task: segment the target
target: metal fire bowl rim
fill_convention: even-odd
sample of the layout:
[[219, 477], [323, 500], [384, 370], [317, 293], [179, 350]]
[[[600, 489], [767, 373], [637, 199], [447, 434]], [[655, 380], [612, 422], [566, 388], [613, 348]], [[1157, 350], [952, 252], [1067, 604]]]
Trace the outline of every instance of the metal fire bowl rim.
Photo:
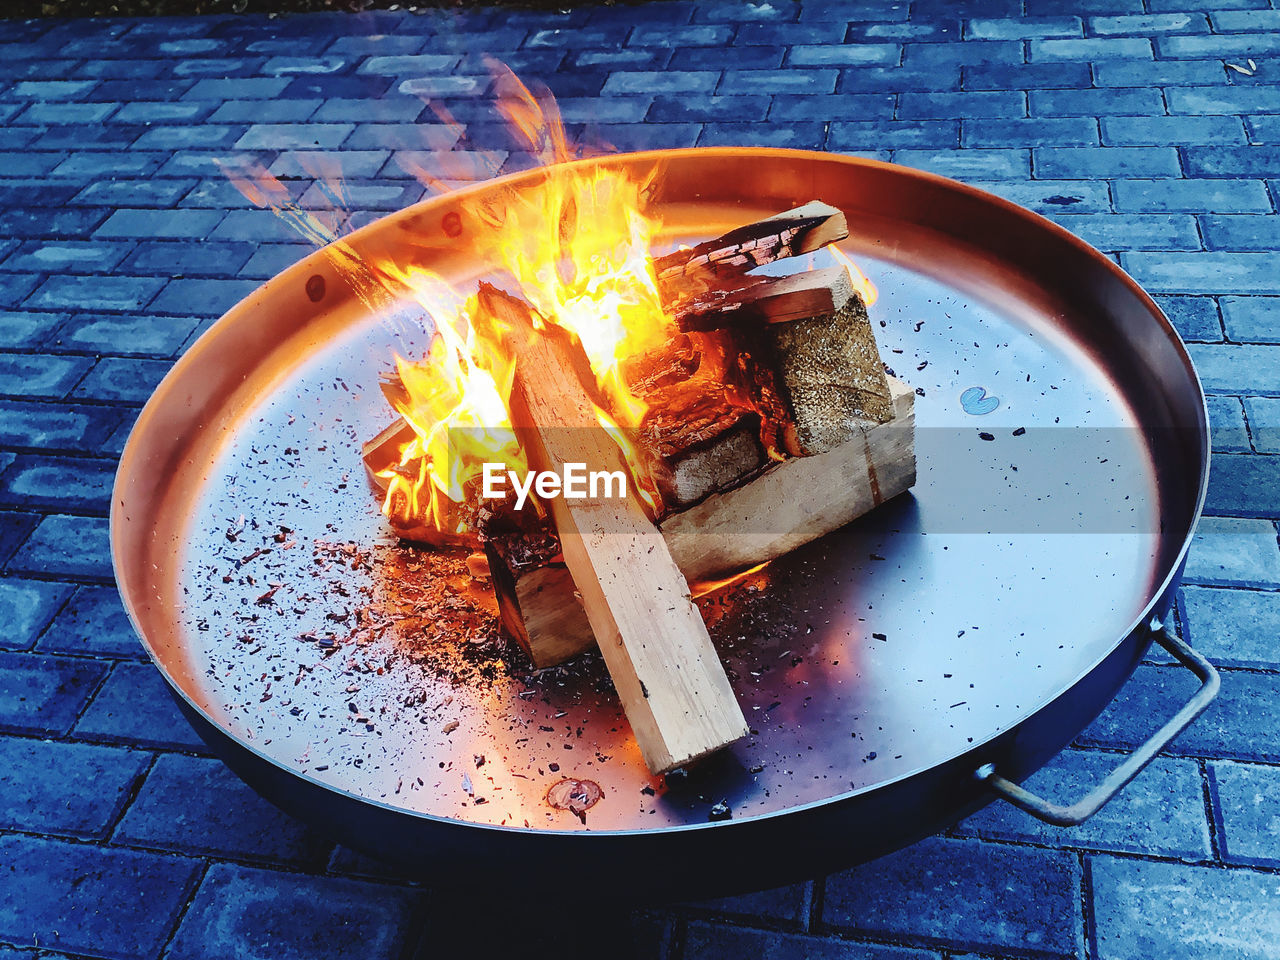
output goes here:
[[[1202, 384], [1178, 333], [1154, 299], [1112, 260], [1056, 222], [987, 190], [927, 171], [868, 158], [789, 148], [716, 146], [624, 152], [534, 168], [475, 183], [429, 198], [376, 219], [339, 239], [352, 244], [403, 221], [412, 220], [435, 207], [501, 188], [531, 186], [555, 170], [648, 165], [658, 169], [666, 162], [695, 156], [709, 161], [750, 156], [790, 161], [796, 165], [823, 163], [877, 169], [896, 177], [960, 194], [1024, 220], [1108, 271], [1146, 311], [1173, 345], [1198, 394], [1201, 435], [1199, 481], [1194, 508], [1175, 559], [1117, 641], [1141, 631], [1160, 628], [1153, 608], [1176, 587], [1206, 498], [1210, 458], [1207, 403]], [[589, 843], [592, 838], [623, 837], [692, 831], [727, 830], [811, 810], [834, 806], [855, 797], [905, 782], [937, 766], [925, 764], [881, 781], [782, 809], [727, 820], [632, 829], [565, 830], [471, 822], [413, 810], [344, 790], [283, 764], [211, 717], [177, 682], [142, 629], [126, 591], [129, 581], [121, 543], [123, 493], [136, 451], [135, 439], [167, 402], [181, 373], [198, 363], [201, 352], [221, 326], [256, 308], [259, 300], [312, 273], [326, 256], [324, 247], [318, 249], [266, 281], [222, 315], [173, 365], [142, 409], [124, 446], [113, 486], [109, 525], [112, 563], [127, 615], [146, 652], [172, 691], [192, 711], [238, 747], [283, 772], [330, 793], [393, 813], [450, 826], [524, 835], [554, 836]], [[965, 754], [977, 753], [1047, 707], [1058, 695], [1052, 695], [1022, 710], [1022, 718], [1007, 730], [970, 745]], [[1059, 693], [1075, 688], [1109, 657], [1108, 650], [1066, 683], [1059, 683]]]

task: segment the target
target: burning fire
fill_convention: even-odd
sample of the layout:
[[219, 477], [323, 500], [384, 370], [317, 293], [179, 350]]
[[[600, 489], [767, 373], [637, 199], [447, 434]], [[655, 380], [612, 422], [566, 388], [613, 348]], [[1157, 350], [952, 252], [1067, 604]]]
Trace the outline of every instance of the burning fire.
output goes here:
[[[655, 350], [677, 331], [664, 309], [651, 259], [652, 242], [662, 222], [646, 210], [651, 181], [610, 170], [564, 167], [574, 156], [551, 93], [534, 94], [507, 67], [493, 63], [497, 108], [529, 151], [546, 165], [537, 186], [507, 193], [501, 205], [472, 203], [464, 213], [488, 230], [484, 241], [500, 286], [531, 304], [538, 325], [558, 325], [573, 334], [588, 358], [601, 401], [596, 418], [623, 451], [642, 501], [657, 510], [656, 486], [627, 433], [641, 424], [647, 405], [629, 389], [620, 369], [627, 357]], [[382, 511], [400, 526], [432, 529], [445, 541], [471, 533], [465, 512], [450, 507], [465, 504], [487, 461], [524, 473], [529, 468], [506, 410], [517, 363], [500, 345], [501, 331], [493, 317], [484, 315], [478, 296], [465, 296], [432, 271], [387, 260], [364, 262], [339, 237], [341, 225], [303, 210], [264, 168], [239, 171], [223, 168], [249, 200], [273, 208], [307, 237], [327, 245], [334, 263], [352, 280], [355, 291], [371, 302], [412, 299], [428, 316], [434, 335], [426, 356], [416, 361], [394, 356], [398, 387], [388, 398], [413, 431], [395, 466], [378, 474], [387, 484]], [[869, 305], [875, 299], [875, 287], [835, 246], [829, 248], [849, 269], [856, 287]], [[325, 170], [321, 178], [336, 199], [343, 199], [340, 180]], [[449, 123], [447, 111], [432, 102], [438, 116]], [[424, 171], [421, 179], [432, 187], [440, 184]]]

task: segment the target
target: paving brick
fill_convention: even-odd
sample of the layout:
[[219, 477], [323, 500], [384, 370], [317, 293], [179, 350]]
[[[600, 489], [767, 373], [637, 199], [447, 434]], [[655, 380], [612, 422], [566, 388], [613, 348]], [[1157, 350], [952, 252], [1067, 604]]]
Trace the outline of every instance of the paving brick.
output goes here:
[[1280, 901], [1273, 876], [1245, 871], [1226, 871], [1205, 867], [1095, 856], [1090, 864], [1090, 891], [1095, 921], [1096, 956], [1101, 960], [1147, 960], [1156, 956], [1170, 960], [1200, 960], [1208, 956], [1249, 960], [1266, 960], [1274, 955], [1274, 944], [1280, 940]]
[[1240, 397], [1210, 396], [1207, 401], [1213, 453], [1253, 453], [1244, 416], [1244, 410]]
[[287, 85], [279, 96], [287, 98], [320, 99], [365, 97], [372, 101], [385, 97], [394, 85], [390, 77], [373, 75], [361, 76], [340, 76], [322, 75], [318, 76], [299, 76], [287, 81]]
[[899, 96], [898, 118], [903, 119], [961, 119], [988, 118], [1011, 119], [1024, 117], [1026, 112], [1025, 97], [1021, 92], [1012, 91], [968, 92], [904, 93]]
[[1280, 454], [1280, 398], [1245, 397], [1244, 403], [1255, 449], [1261, 453]]
[[0, 274], [0, 306], [10, 307], [19, 305], [36, 286], [38, 282], [38, 277], [13, 274]]
[[9, 732], [59, 735], [66, 733], [106, 671], [105, 665], [96, 661], [39, 656], [29, 653], [0, 653], [0, 729]]
[[744, 24], [736, 33], [734, 44], [738, 46], [806, 45], [841, 44], [847, 29], [847, 22], [797, 23]]
[[1210, 13], [1210, 19], [1216, 33], [1246, 32], [1255, 30], [1272, 31], [1280, 29], [1280, 10], [1267, 10], [1231, 11], [1218, 10]]
[[[607, 99], [596, 97], [574, 97], [558, 101], [562, 119], [567, 123], [596, 122], [637, 122], [644, 119], [652, 101], [647, 97], [622, 97]], [[702, 96], [697, 98], [689, 97], [689, 101], [706, 103], [717, 98]], [[764, 102], [759, 119], [763, 119], [763, 111], [768, 108], [767, 98], [762, 98]], [[682, 98], [669, 98], [676, 101]]]
[[224, 217], [221, 211], [189, 209], [176, 210], [116, 209], [95, 233], [94, 237], [123, 237], [153, 239], [191, 239], [207, 237]]
[[1034, 17], [987, 19], [974, 19], [967, 21], [965, 28], [965, 39], [988, 40], [1017, 40], [1060, 37], [1067, 38], [1084, 36], [1081, 18], [1073, 16], [1051, 16], [1047, 17]]
[[900, 2], [884, 3], [871, 0], [811, 0], [801, 5], [798, 16], [801, 22], [848, 21], [903, 21], [909, 18], [908, 4]]
[[934, 837], [865, 865], [828, 877], [822, 915], [823, 924], [884, 938], [917, 942], [923, 936], [937, 945], [963, 949], [1033, 951], [1042, 955], [1075, 958], [1080, 935], [1079, 879], [1076, 858], [1064, 852], [992, 845], [976, 841]]
[[125, 311], [137, 309], [148, 304], [163, 285], [164, 281], [152, 278], [115, 276], [97, 277], [73, 276], [54, 276], [47, 279], [27, 300], [27, 306], [45, 309], [95, 309]]
[[834, 92], [839, 73], [835, 69], [815, 68], [798, 69], [792, 67], [779, 70], [727, 70], [723, 72], [723, 78], [716, 89], [720, 94], [829, 94]]
[[635, 123], [630, 124], [598, 124], [593, 128], [600, 142], [623, 151], [668, 148], [694, 147], [703, 127], [699, 123]]
[[1158, 303], [1181, 337], [1186, 340], [1218, 342], [1222, 340], [1223, 331], [1215, 303], [1211, 298], [1186, 296], [1166, 296], [1155, 298]]
[[1066, 213], [1076, 214], [1109, 212], [1111, 203], [1106, 183], [1083, 181], [1044, 180], [1031, 182], [999, 181], [979, 182], [975, 185], [1042, 214], [1057, 216]]
[[25, 579], [18, 577], [2, 577], [0, 581], [0, 618], [6, 626], [0, 637], [0, 649], [28, 649], [33, 645], [70, 596], [72, 588], [68, 585]]
[[899, 149], [894, 151], [894, 162], [962, 180], [985, 179], [994, 177], [1012, 179], [1024, 179], [1029, 176], [1030, 168], [1029, 151], [1009, 149], [966, 149], [940, 150]]
[[76, 725], [75, 734], [80, 738], [200, 752], [206, 752], [205, 745], [180, 712], [162, 676], [152, 664], [121, 662], [116, 665]]
[[828, 144], [829, 149], [843, 150], [891, 149], [921, 147], [947, 148], [958, 146], [959, 124], [951, 120], [909, 121], [839, 121], [831, 123]]
[[95, 316], [89, 312], [77, 316], [57, 329], [53, 345], [71, 349], [131, 355], [170, 356], [185, 342], [195, 324], [195, 320], [188, 317]]
[[[160, 274], [171, 276], [177, 274], [222, 276], [233, 275], [252, 257], [253, 247], [247, 243], [206, 241], [198, 243], [183, 242], [145, 241], [139, 243], [124, 263], [123, 269], [131, 273]], [[130, 341], [126, 340], [121, 346], [127, 346]]]
[[1218, 821], [1219, 839], [1223, 857], [1227, 862], [1273, 868], [1280, 866], [1280, 809], [1275, 802], [1280, 788], [1280, 770], [1274, 767], [1226, 762], [1218, 762], [1209, 766]]
[[822, 148], [826, 137], [824, 124], [816, 121], [787, 123], [771, 122], [767, 124], [755, 123], [729, 123], [709, 122], [705, 124], [697, 142], [697, 146], [733, 146], [737, 145], [818, 150]]
[[25, 245], [22, 251], [13, 254], [3, 263], [3, 269], [36, 273], [52, 273], [69, 271], [86, 272], [106, 272], [118, 265], [133, 247], [132, 243], [124, 243], [93, 241], [66, 241], [62, 242], [38, 242]]
[[1247, 116], [1246, 120], [1250, 143], [1275, 143], [1280, 141], [1280, 115], [1274, 115]]
[[111, 577], [107, 524], [104, 518], [52, 515], [43, 518], [35, 530], [10, 561], [10, 570], [53, 575], [103, 580]]
[[10, 122], [25, 124], [73, 124], [77, 123], [90, 124], [101, 122], [121, 105], [113, 102], [99, 103], [36, 103], [31, 104], [17, 119]]
[[101, 181], [91, 184], [74, 197], [71, 203], [112, 207], [145, 207], [166, 208], [174, 206], [194, 185], [194, 180], [163, 180], [159, 179], [141, 180], [132, 179]]
[[168, 150], [198, 148], [224, 148], [232, 146], [242, 134], [243, 126], [202, 124], [194, 126], [155, 126], [132, 142], [135, 148], [141, 150]]
[[1280, 651], [1275, 642], [1280, 632], [1280, 594], [1231, 589], [1188, 586], [1183, 588], [1181, 611], [1184, 638], [1217, 665], [1250, 668], [1275, 669], [1280, 663]]
[[216, 124], [221, 123], [236, 124], [251, 123], [290, 123], [305, 121], [319, 108], [322, 102], [318, 99], [308, 100], [279, 99], [266, 101], [258, 100], [242, 100], [228, 101], [218, 106], [209, 118], [209, 122]]
[[902, 55], [900, 46], [896, 44], [859, 43], [843, 45], [795, 45], [790, 48], [785, 61], [788, 66], [811, 67], [855, 67], [865, 65], [875, 65], [890, 66], [898, 64]]
[[268, 76], [289, 76], [301, 74], [331, 74], [344, 72], [350, 63], [346, 58], [338, 56], [303, 56], [278, 56], [268, 59], [259, 72]]
[[[676, 121], [696, 121], [712, 120], [749, 122], [763, 120], [770, 107], [770, 98], [766, 96], [702, 96], [671, 97], [667, 96], [655, 98], [647, 114], [648, 119], [661, 122]], [[818, 119], [815, 117], [792, 118], [793, 119]], [[806, 101], [814, 98], [799, 98]]]
[[1225, 69], [1220, 61], [1179, 61], [1173, 60], [1139, 61], [1116, 60], [1097, 63], [1092, 67], [1096, 83], [1100, 87], [1126, 87], [1196, 85], [1221, 85], [1225, 78]]
[[88, 358], [21, 354], [0, 354], [0, 395], [55, 398], [64, 396], [86, 372], [90, 364]]
[[353, 54], [391, 56], [389, 55], [404, 55], [418, 53], [428, 41], [424, 36], [378, 34], [369, 36], [341, 36], [331, 42], [325, 49], [325, 53], [349, 55]]
[[91, 146], [102, 150], [113, 151], [134, 144], [144, 130], [136, 127], [104, 124], [95, 126], [73, 124], [42, 127], [40, 133], [30, 145], [36, 150], [68, 150], [85, 149]]
[[1029, 110], [1032, 117], [1103, 117], [1115, 115], [1159, 115], [1164, 113], [1164, 106], [1159, 89], [1106, 88], [1096, 89], [1033, 90], [1028, 92]]
[[1157, 38], [1156, 45], [1160, 56], [1164, 58], [1187, 58], [1256, 57], [1280, 52], [1280, 35], [1270, 34], [1175, 36]]
[[[1275, 524], [1260, 520], [1219, 518], [1201, 518], [1197, 527], [1187, 562], [1184, 578], [1188, 584], [1194, 584], [1272, 588], [1280, 586], [1280, 557]], [[1192, 346], [1193, 360], [1197, 347]], [[1203, 371], [1197, 361], [1197, 368]]]
[[250, 127], [235, 143], [236, 149], [259, 150], [304, 149], [335, 149], [355, 130], [355, 124], [325, 123], [259, 123]]
[[249, 99], [269, 100], [281, 95], [291, 82], [285, 78], [269, 78], [236, 77], [232, 78], [206, 78], [198, 80], [180, 95], [183, 101], [214, 101], [219, 102], [228, 100]]
[[121, 602], [118, 591], [115, 587], [81, 586], [38, 640], [37, 649], [45, 653], [65, 653], [84, 655], [139, 658], [145, 655]]
[[1152, 253], [1135, 252], [1122, 255], [1122, 267], [1152, 291], [1172, 293], [1228, 294], [1233, 293], [1280, 293], [1280, 277], [1268, 269], [1269, 254], [1254, 252], [1229, 253], [1225, 252], [1173, 253], [1163, 256]]
[[0, 156], [0, 168], [10, 175], [15, 177], [42, 176], [50, 171], [63, 161], [64, 153], [57, 152], [1, 151]]
[[57, 240], [87, 236], [106, 216], [105, 212], [91, 209], [8, 209], [0, 212], [0, 236], [30, 238], [45, 238]]
[[722, 46], [730, 41], [734, 34], [734, 28], [726, 24], [718, 25], [702, 24], [678, 26], [666, 24], [642, 24], [635, 26], [626, 42], [628, 46], [688, 47], [705, 46]]
[[1037, 177], [1068, 179], [1078, 178], [1089, 179], [1141, 178], [1178, 177], [1181, 173], [1177, 151], [1170, 147], [1098, 147], [1066, 148], [1056, 147], [1035, 149], [1033, 160]]
[[772, 104], [769, 108], [769, 119], [786, 121], [805, 120], [816, 120], [827, 121], [853, 116], [869, 119], [887, 120], [893, 117], [895, 97], [891, 94], [834, 94], [830, 95], [779, 95], [772, 98]]
[[324, 865], [333, 842], [266, 802], [238, 778], [220, 760], [171, 755], [161, 755], [113, 836], [117, 842], [194, 854], [288, 861], [315, 867]]
[[71, 394], [75, 397], [102, 401], [141, 404], [145, 402], [172, 365], [167, 361], [161, 360], [108, 357], [99, 360]]
[[421, 75], [446, 74], [458, 65], [459, 58], [453, 55], [435, 54], [375, 56], [367, 58], [356, 70], [361, 74], [390, 75]]
[[1197, 13], [1160, 13], [1148, 15], [1102, 16], [1089, 17], [1089, 25], [1091, 32], [1104, 36], [1131, 34], [1150, 35], [1164, 33], [1208, 33], [1208, 25], [1204, 15]]
[[[1043, 823], [1008, 803], [997, 800], [956, 827], [958, 834], [992, 839], [1203, 860], [1211, 856], [1209, 826], [1205, 813], [1200, 772], [1195, 761], [1158, 758], [1087, 823], [1067, 830]], [[1123, 759], [1112, 754], [1072, 749], [1062, 752], [1024, 783], [1031, 791], [1057, 802], [1071, 803], [1101, 782]]]
[[1280, 85], [1258, 85], [1254, 86], [1226, 86], [1211, 88], [1172, 88], [1167, 93], [1170, 113], [1198, 115], [1245, 115], [1255, 113], [1280, 113]]
[[1066, 118], [961, 120], [961, 144], [966, 147], [1036, 147], [1048, 145], [1077, 146], [1098, 144], [1099, 137], [1097, 120], [1084, 117]]
[[718, 71], [698, 71], [645, 71], [615, 72], [610, 74], [604, 86], [604, 95], [633, 94], [713, 93], [721, 75]]
[[79, 450], [101, 442], [115, 427], [119, 419], [119, 413], [109, 408], [78, 405], [0, 400], [0, 444], [17, 447]]
[[214, 864], [201, 884], [166, 956], [174, 960], [223, 960], [228, 957], [270, 957], [280, 960], [320, 960], [358, 955], [369, 960], [399, 958], [404, 950], [419, 896], [411, 891], [346, 879], [300, 876], [225, 864]]
[[[360, 99], [347, 99], [334, 97], [323, 101], [310, 117], [313, 122], [322, 123], [365, 122], [369, 121], [386, 123], [409, 122], [416, 120], [423, 112], [425, 108], [421, 101], [410, 97], [388, 98], [372, 102]], [[280, 103], [293, 102], [310, 104], [318, 102], [313, 100], [279, 101]]]
[[457, 130], [442, 124], [407, 124], [367, 123], [358, 125], [345, 141], [345, 146], [355, 150], [390, 149], [425, 150], [442, 151], [451, 149], [458, 141], [459, 134]]
[[1147, 212], [1184, 211], [1196, 213], [1211, 210], [1222, 213], [1268, 213], [1272, 207], [1264, 184], [1259, 180], [1188, 179], [1184, 180], [1122, 180], [1115, 183], [1116, 210], [1123, 212]]
[[[107, 80], [99, 82], [93, 91], [93, 100], [116, 101], [124, 103], [169, 101], [174, 100], [191, 89], [194, 81], [145, 78], [146, 79], [129, 79]], [[224, 95], [213, 99], [227, 99]]]
[[784, 960], [788, 958], [805, 958], [809, 960], [938, 960], [941, 954], [912, 948], [848, 942], [842, 939], [790, 933], [781, 933], [701, 922], [689, 923], [685, 938], [684, 957], [688, 960], [732, 960], [743, 957], [756, 957], [762, 960]]
[[91, 837], [104, 836], [124, 805], [134, 783], [150, 762], [150, 754], [121, 748], [0, 736], [0, 826], [28, 832]]
[[74, 153], [56, 166], [52, 172], [56, 177], [72, 177], [83, 180], [101, 177], [142, 177], [157, 171], [166, 158], [164, 153], [143, 153], [115, 154], [96, 152]]
[[928, 20], [918, 17], [908, 22], [878, 23], [851, 23], [846, 38], [846, 42], [865, 40], [932, 40], [945, 41], [958, 39], [962, 34], [961, 20], [952, 18]]
[[193, 278], [171, 279], [151, 305], [152, 311], [160, 313], [176, 313], [183, 312], [196, 316], [220, 316], [260, 286], [255, 282], [235, 279]]
[[57, 325], [65, 318], [61, 315], [41, 313], [0, 311], [0, 347], [11, 348], [30, 348], [43, 342]]
[[1248, 177], [1280, 177], [1280, 146], [1262, 146], [1254, 145], [1243, 147], [1222, 146], [1206, 147], [1188, 147], [1185, 152], [1188, 176], [1241, 178]]
[[1239, 117], [1211, 116], [1194, 117], [1180, 116], [1176, 117], [1110, 117], [1101, 119], [1102, 141], [1109, 145], [1220, 144], [1239, 144], [1244, 142], [1243, 125]]
[[39, 520], [37, 515], [6, 511], [0, 513], [0, 564], [6, 563], [35, 528]]
[[[1270, 762], [1280, 759], [1280, 745], [1271, 734], [1280, 720], [1280, 675], [1233, 671], [1224, 676], [1219, 696], [1195, 722], [1167, 748], [1170, 754]], [[1181, 666], [1140, 665], [1118, 696], [1080, 736], [1082, 744], [1133, 749], [1150, 736], [1193, 694], [1199, 682]]]
[[20, 98], [29, 98], [41, 100], [72, 100], [86, 97], [96, 84], [94, 80], [42, 80], [40, 81], [22, 81], [13, 85], [8, 92], [9, 96]]
[[903, 43], [903, 62], [905, 66], [917, 69], [928, 69], [985, 64], [1020, 64], [1024, 62], [1022, 41], [978, 41], [974, 40], [961, 43]]
[[1221, 516], [1280, 518], [1280, 457], [1266, 455], [1224, 454], [1214, 457], [1205, 507], [1206, 511]]
[[959, 89], [961, 72], [960, 64], [948, 66], [916, 68], [892, 67], [863, 67], [841, 71], [836, 90], [840, 93], [901, 92], [908, 91], [945, 91]]
[[1152, 59], [1154, 55], [1150, 40], [1137, 37], [1099, 38], [1092, 37], [1077, 39], [1055, 39], [1031, 40], [1028, 44], [1028, 62], [1129, 60], [1134, 59]]
[[1117, 215], [1113, 214], [1073, 215], [1052, 215], [1055, 221], [1100, 250], [1108, 253], [1127, 250], [1195, 250], [1200, 246], [1194, 218], [1188, 215]]
[[1077, 62], [1041, 63], [1033, 64], [993, 64], [966, 66], [962, 68], [963, 88], [967, 90], [1027, 90], [1041, 88], [1088, 88], [1092, 83], [1089, 64]]
[[[570, 54], [569, 61], [573, 66], [584, 69], [599, 68], [616, 68], [655, 69], [667, 65], [672, 54], [670, 50], [650, 48], [634, 48], [622, 49], [614, 48], [597, 50], [576, 50]], [[723, 63], [712, 66], [701, 63], [702, 57], [706, 55], [738, 65], [751, 56], [749, 52], [733, 48], [718, 48], [693, 47], [680, 50], [684, 63], [671, 65], [674, 70], [722, 69]], [[780, 65], [782, 48], [774, 48], [779, 51], [771, 67]]]
[[271, 278], [304, 257], [314, 252], [314, 247], [304, 244], [271, 243], [260, 245], [248, 262], [239, 270], [239, 275], [244, 277]]

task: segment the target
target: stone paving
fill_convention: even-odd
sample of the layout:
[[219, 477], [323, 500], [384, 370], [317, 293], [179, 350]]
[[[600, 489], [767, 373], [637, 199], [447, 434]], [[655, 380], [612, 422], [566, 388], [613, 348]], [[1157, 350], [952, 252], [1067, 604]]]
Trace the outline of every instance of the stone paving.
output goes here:
[[[901, 960], [1054, 957], [1136, 960], [1280, 957], [1280, 216], [1280, 1], [1254, 0], [759, 0], [674, 0], [631, 6], [581, 6], [564, 13], [473, 7], [464, 12], [70, 21], [0, 21], [0, 558], [0, 926], [0, 957], [367, 958], [586, 951], [689, 958], [760, 956]], [[270, 214], [251, 208], [221, 177], [210, 158], [252, 151], [308, 205], [318, 198], [299, 152], [340, 152], [355, 204], [371, 216], [418, 200], [413, 162], [464, 180], [521, 164], [485, 114], [459, 111], [466, 133], [434, 121], [415, 92], [445, 96], [473, 90], [485, 51], [552, 87], [574, 135], [588, 132], [621, 148], [723, 144], [779, 145], [858, 153], [965, 179], [1052, 217], [1110, 255], [1156, 295], [1185, 339], [1209, 393], [1216, 454], [1209, 499], [1177, 608], [1181, 632], [1224, 668], [1220, 700], [1113, 804], [1080, 829], [1049, 829], [1008, 806], [993, 805], [948, 831], [871, 864], [770, 892], [659, 910], [540, 917], [477, 895], [470, 913], [417, 882], [341, 848], [257, 798], [208, 753], [179, 716], [131, 633], [113, 589], [105, 520], [114, 466], [132, 420], [173, 359], [223, 311], [307, 250]], [[1032, 784], [1060, 797], [1095, 779], [1178, 702], [1191, 682], [1162, 657], [1142, 665], [1119, 699]]]

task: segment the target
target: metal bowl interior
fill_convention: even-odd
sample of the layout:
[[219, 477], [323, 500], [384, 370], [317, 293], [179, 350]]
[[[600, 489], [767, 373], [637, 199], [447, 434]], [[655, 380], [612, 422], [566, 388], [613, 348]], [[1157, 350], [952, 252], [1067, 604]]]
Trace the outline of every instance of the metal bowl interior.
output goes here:
[[[376, 383], [392, 354], [425, 346], [393, 311], [371, 311], [320, 252], [273, 279], [223, 317], [173, 368], [144, 410], [123, 454], [113, 499], [111, 542], [121, 593], [147, 649], [190, 713], [279, 782], [295, 781], [414, 824], [472, 825], [520, 833], [634, 834], [677, 829], [719, 830], [868, 793], [952, 761], [1011, 731], [1079, 682], [1168, 599], [1205, 492], [1208, 443], [1203, 396], [1180, 341], [1154, 303], [1109, 260], [1041, 217], [974, 189], [917, 171], [851, 158], [787, 151], [716, 149], [631, 154], [591, 162], [642, 172], [657, 165], [664, 244], [698, 239], [817, 197], [847, 211], [852, 236], [843, 245], [881, 290], [871, 313], [886, 362], [917, 391], [918, 482], [913, 491], [833, 535], [772, 564], [713, 610], [713, 630], [753, 734], [685, 782], [658, 782], [645, 771], [620, 710], [590, 675], [527, 681], [517, 656], [463, 684], [433, 666], [429, 637], [376, 640], [327, 655], [306, 635], [325, 632], [346, 602], [333, 588], [384, 590], [385, 570], [325, 572], [317, 541], [372, 547], [390, 535], [364, 485], [359, 445], [391, 420]], [[348, 240], [361, 255], [415, 260], [463, 287], [484, 274], [484, 234], [452, 193], [365, 226]], [[584, 822], [545, 803], [547, 787], [564, 776], [594, 779], [605, 791]], [[537, 183], [536, 171], [467, 189], [468, 198]], [[1000, 402], [988, 412], [959, 400], [973, 386]], [[733, 820], [709, 824], [710, 806], [726, 801]], [[273, 583], [284, 584], [270, 603], [257, 602]]]

